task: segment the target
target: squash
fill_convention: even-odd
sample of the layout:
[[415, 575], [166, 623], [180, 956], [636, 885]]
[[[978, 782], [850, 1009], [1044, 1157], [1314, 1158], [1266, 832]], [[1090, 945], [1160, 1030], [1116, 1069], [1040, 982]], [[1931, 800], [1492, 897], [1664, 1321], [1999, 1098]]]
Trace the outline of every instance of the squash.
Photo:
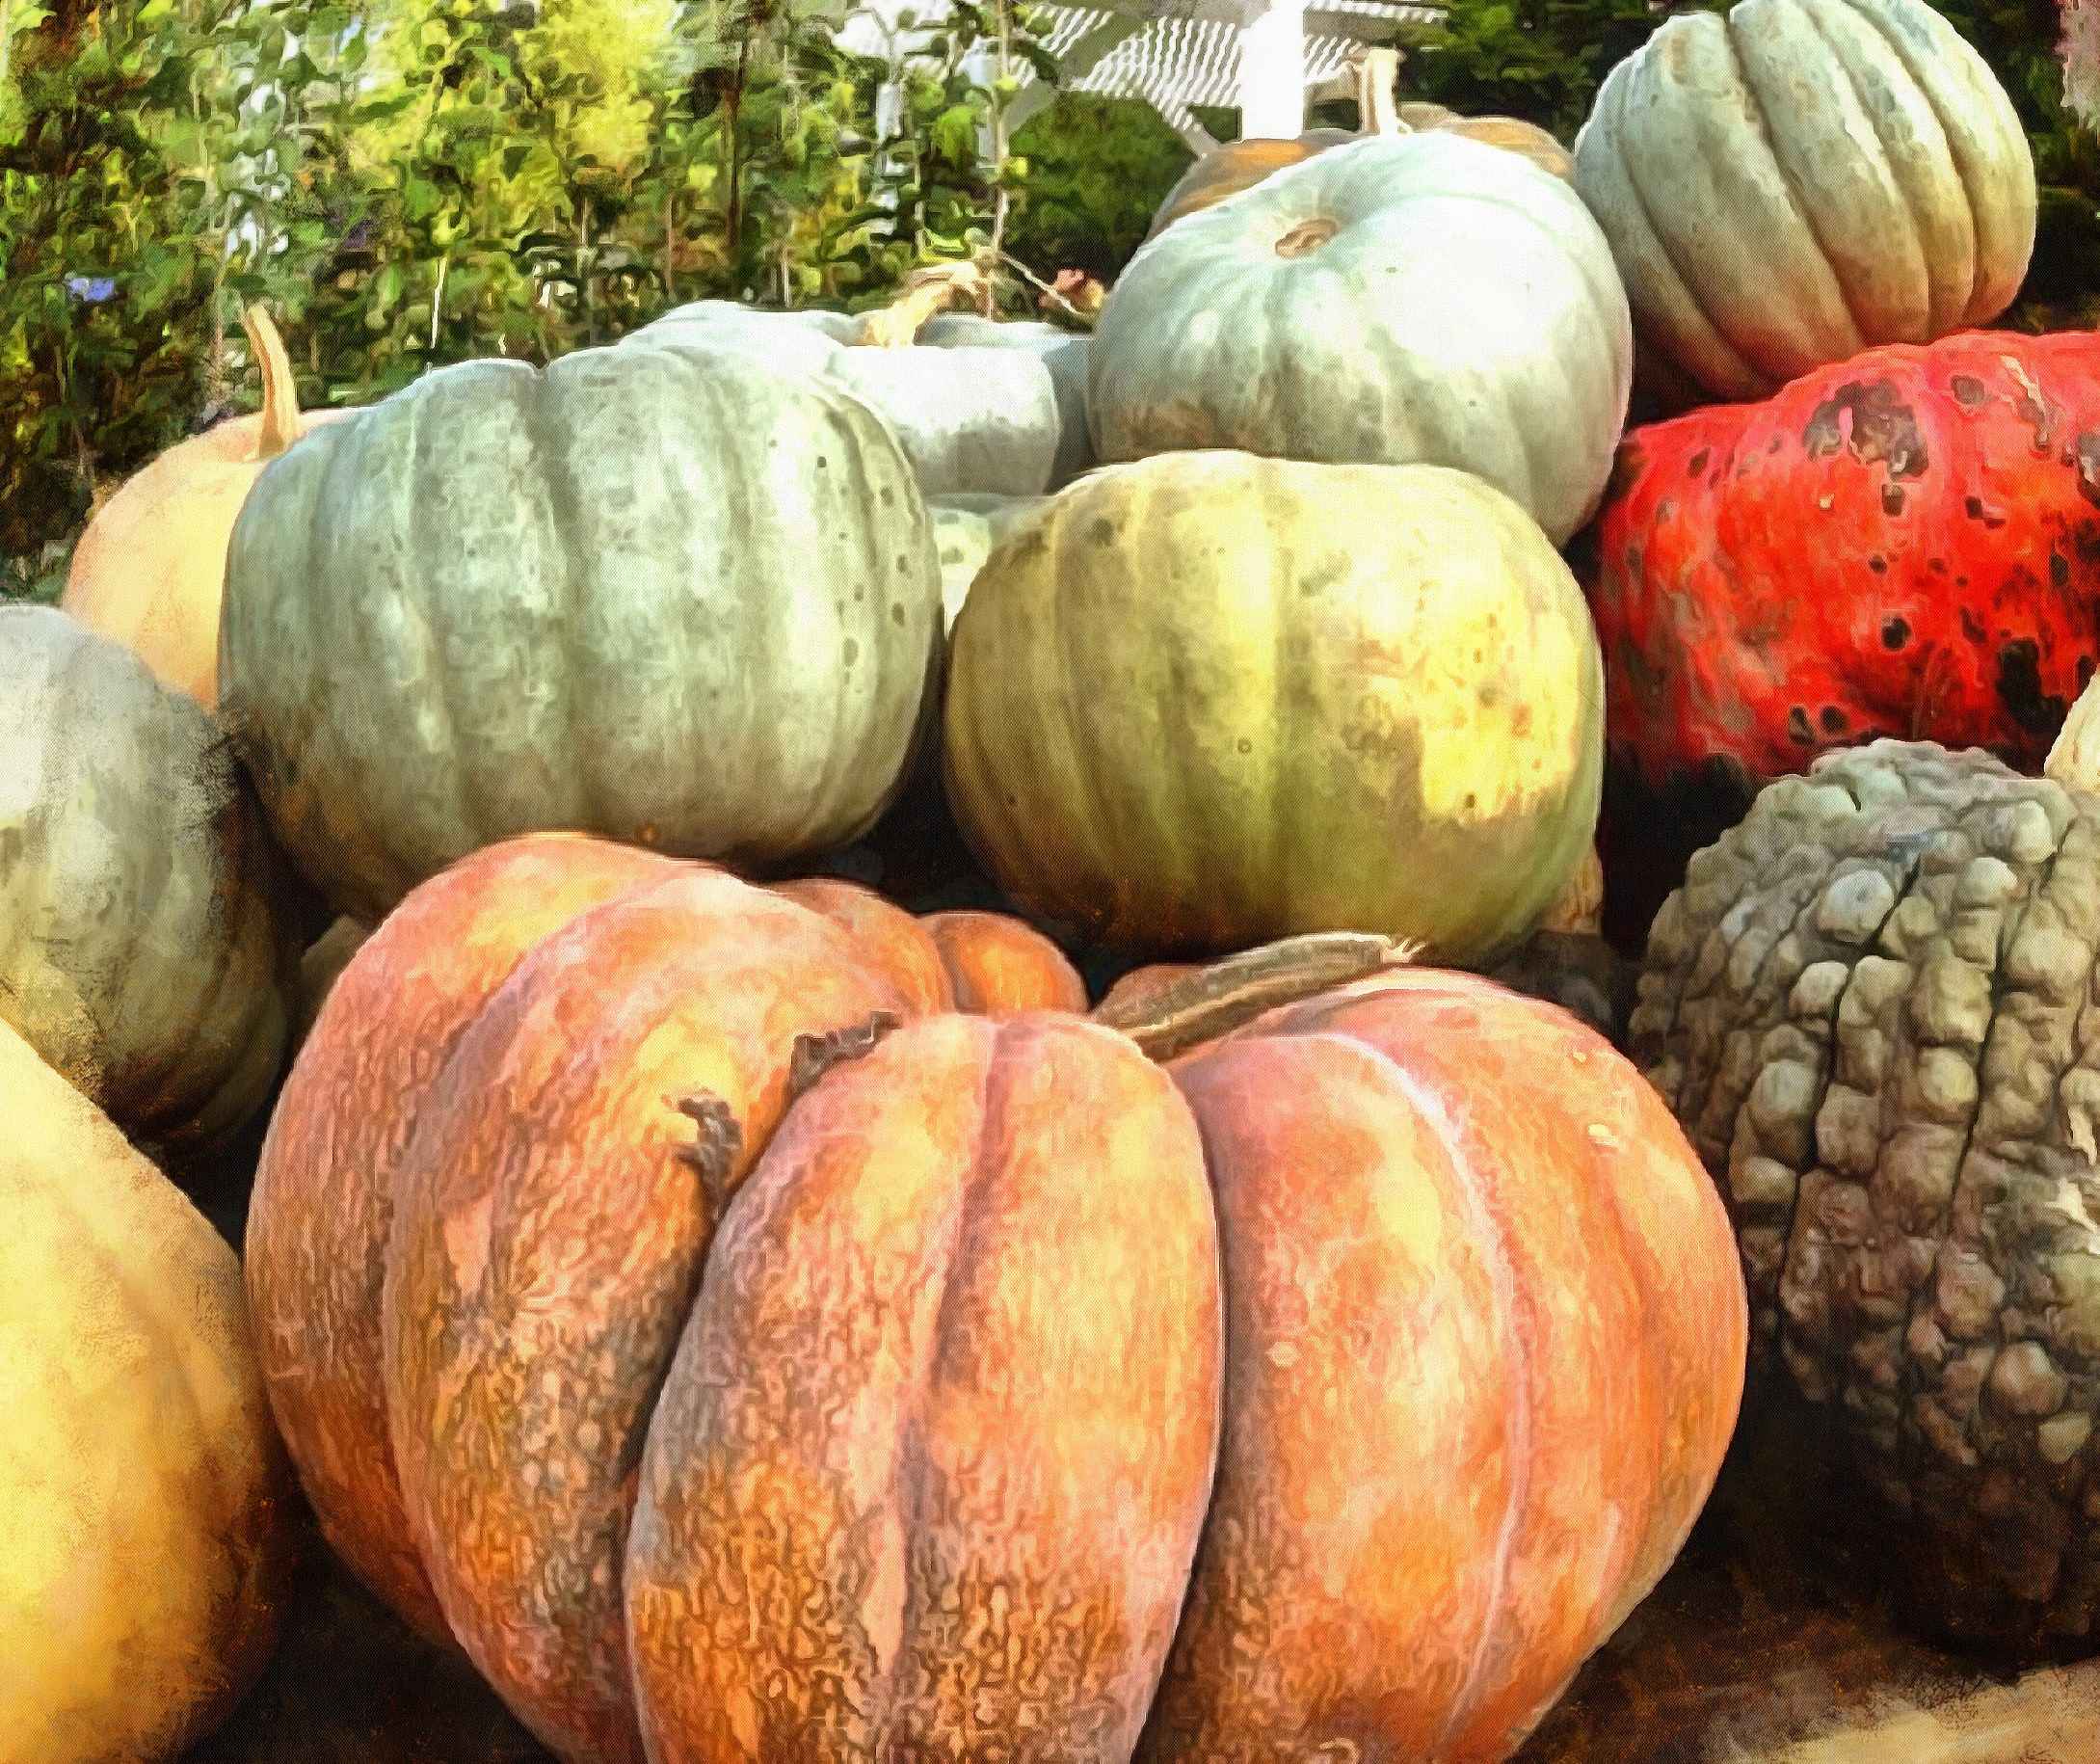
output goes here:
[[1091, 341], [1089, 409], [1098, 458], [1120, 463], [1166, 451], [1221, 448], [1326, 463], [1434, 464], [1471, 471], [1511, 495], [1559, 545], [1585, 522], [1601, 499], [1629, 406], [1632, 338], [1627, 303], [1604, 235], [1569, 184], [1514, 154], [1444, 131], [1359, 139], [1276, 172], [1240, 195], [1181, 220], [1140, 248], [1109, 293]]
[[1023, 922], [1001, 913], [970, 909], [953, 909], [928, 914], [919, 922], [938, 949], [954, 991], [955, 1009], [976, 1014], [1011, 1014], [1018, 1011], [1054, 1009], [1084, 1014], [1088, 1002], [1084, 981], [1054, 942]]
[[[1327, 997], [1334, 1023], [1277, 1026], [1281, 1054], [1214, 1039], [1262, 1006], [1391, 965], [1390, 942], [1349, 934], [1243, 955], [1173, 987], [1130, 1037], [1055, 1010], [981, 1018], [917, 1009], [862, 898], [835, 919], [710, 869], [569, 836], [541, 836], [485, 850], [412, 894], [349, 964], [287, 1083], [257, 1175], [247, 1270], [272, 1403], [326, 1533], [418, 1622], [453, 1635], [521, 1718], [565, 1758], [1051, 1757], [1201, 1756], [1220, 1709], [1248, 1700], [1226, 1658], [1267, 1661], [1307, 1747], [1426, 1731], [1513, 1733], [1660, 1572], [1710, 1485], [1741, 1385], [1741, 1293], [1715, 1196], [1660, 1107], [1622, 1060], [1562, 1015], [1450, 976]], [[1326, 1402], [1377, 1420], [1361, 1452], [1434, 1468], [1337, 1513], [1309, 1450]], [[1349, 1637], [1346, 1707], [1300, 1687], [1333, 1660], [1303, 1625], [1276, 1647], [1234, 1622], [1319, 1610], [1314, 1579], [1382, 1590]], [[1295, 1109], [1273, 1163], [1219, 1163], [1209, 1135], [1246, 1136]], [[1243, 1514], [1265, 1549], [1262, 1601], [1230, 1600]], [[1267, 1191], [1334, 1168], [1325, 1200], [1271, 1204]], [[1296, 1261], [1304, 1309], [1285, 1310], [1266, 1270]], [[1281, 1440], [1271, 1482], [1235, 1440]], [[1289, 1380], [1229, 1363], [1242, 1340]]]
[[0, 1397], [8, 1421], [0, 1442], [0, 1764], [84, 1764], [176, 1756], [217, 1725], [258, 1675], [276, 1643], [293, 1564], [293, 1490], [256, 1371], [235, 1254], [192, 1204], [6, 1024], [0, 1029]]
[[1162, 954], [1205, 954], [1306, 930], [1366, 928], [1419, 939], [1437, 961], [1470, 966], [1522, 942], [1560, 893], [1592, 842], [1602, 762], [1601, 661], [1580, 589], [1542, 533], [1513, 502], [1478, 480], [1439, 467], [1317, 466], [1212, 450], [1103, 468], [1059, 494], [995, 549], [953, 629], [943, 740], [947, 793], [964, 837], [1009, 896], [1071, 940]]
[[2086, 332], [2031, 336], [1999, 332], [1956, 334], [1922, 348], [1895, 344], [1810, 373], [1761, 404], [1714, 407], [1631, 433], [1599, 524], [1590, 601], [1607, 661], [1608, 768], [1604, 819], [1614, 935], [1636, 952], [1662, 897], [1682, 880], [1688, 856], [1740, 819], [1760, 788], [1831, 749], [1885, 735], [1987, 748], [2020, 771], [2037, 770], [2100, 649], [2100, 341]]
[[944, 628], [950, 631], [976, 574], [996, 543], [1043, 503], [1041, 496], [956, 495], [929, 498], [928, 507], [933, 523], [942, 574]]
[[1507, 117], [1463, 117], [1446, 107], [1420, 101], [1395, 103], [1395, 85], [1401, 57], [1387, 46], [1364, 53], [1357, 63], [1357, 101], [1361, 130], [1313, 129], [1294, 139], [1244, 138], [1215, 147], [1198, 157], [1171, 189], [1155, 215], [1146, 236], [1151, 239], [1176, 221], [1257, 184], [1277, 170], [1366, 135], [1395, 135], [1432, 130], [1448, 131], [1516, 152], [1557, 177], [1572, 178], [1571, 155], [1550, 132], [1528, 121]]
[[1742, 821], [1698, 854], [1654, 922], [1630, 1034], [1633, 1055], [1677, 1115], [1727, 1201], [1751, 1292], [1753, 1377], [1774, 1396], [1803, 1403], [1840, 1445], [1830, 1492], [1913, 1622], [1996, 1654], [2091, 1653], [2100, 1635], [2100, 1538], [2090, 1521], [2100, 1400], [2088, 1369], [2100, 1336], [2100, 1189], [2091, 1002], [2100, 991], [2100, 688], [2086, 688], [2037, 777], [2021, 775], [1983, 751], [1885, 737], [1827, 755], [1762, 790]]
[[1672, 16], [1606, 77], [1575, 146], [1575, 183], [1608, 235], [1645, 345], [1683, 375], [1721, 399], [1762, 398], [1800, 375], [1883, 343], [1918, 343], [1996, 318], [2016, 297], [2034, 247], [2037, 195], [2031, 147], [2010, 99], [1981, 56], [1925, 0], [1742, 0], [1724, 16], [1701, 11]]
[[799, 364], [833, 375], [880, 413], [894, 429], [926, 496], [975, 494], [1034, 495], [1061, 486], [1093, 463], [1085, 408], [1087, 337], [1048, 325], [940, 312], [953, 299], [988, 297], [990, 284], [977, 263], [967, 261], [930, 266], [911, 275], [897, 302], [856, 316], [820, 309], [762, 310], [721, 299], [675, 307], [637, 334], [729, 342], [767, 356], [784, 349]]
[[226, 718], [282, 842], [338, 913], [376, 920], [417, 882], [483, 844], [538, 828], [570, 828], [765, 869], [850, 842], [873, 823], [900, 786], [924, 716], [941, 647], [940, 579], [931, 530], [908, 463], [884, 419], [836, 383], [731, 349], [639, 334], [617, 345], [575, 352], [543, 371], [494, 360], [441, 368], [271, 463], [242, 509], [229, 554], [221, 658]]
[[242, 321], [262, 382], [263, 403], [259, 414], [230, 419], [168, 450], [120, 487], [88, 523], [75, 548], [59, 605], [88, 628], [133, 649], [157, 679], [213, 709], [217, 702], [218, 634], [227, 544], [241, 503], [265, 465], [293, 445], [309, 427], [340, 420], [347, 411], [301, 412], [289, 359], [266, 309], [257, 305], [244, 310]]
[[50, 606], [0, 606], [0, 1017], [129, 1135], [167, 1146], [216, 1141], [234, 1132], [259, 1109], [278, 1075], [291, 1027], [298, 945], [282, 867], [248, 786], [196, 701], [155, 680], [136, 655]]

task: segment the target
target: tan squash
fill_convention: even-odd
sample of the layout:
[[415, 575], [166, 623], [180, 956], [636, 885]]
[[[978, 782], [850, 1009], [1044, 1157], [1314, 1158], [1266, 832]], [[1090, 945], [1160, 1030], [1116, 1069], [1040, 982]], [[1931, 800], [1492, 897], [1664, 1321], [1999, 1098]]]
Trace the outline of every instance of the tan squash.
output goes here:
[[123, 484], [90, 522], [75, 549], [60, 605], [84, 625], [133, 649], [157, 678], [212, 708], [217, 703], [218, 631], [227, 544], [242, 502], [265, 465], [287, 450], [309, 427], [341, 419], [348, 411], [301, 412], [289, 359], [267, 310], [253, 305], [241, 320], [264, 385], [261, 411], [221, 424], [172, 448]]
[[290, 1484], [252, 1347], [239, 1268], [230, 1246], [110, 1122], [0, 1022], [0, 1764], [96, 1764], [174, 1756], [217, 1724], [251, 1684], [274, 1646], [292, 1554]]

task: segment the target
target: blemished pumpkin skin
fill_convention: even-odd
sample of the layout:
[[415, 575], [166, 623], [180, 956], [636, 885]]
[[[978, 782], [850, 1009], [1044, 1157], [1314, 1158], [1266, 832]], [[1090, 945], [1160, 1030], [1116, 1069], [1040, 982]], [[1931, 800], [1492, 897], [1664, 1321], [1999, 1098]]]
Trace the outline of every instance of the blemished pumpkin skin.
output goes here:
[[950, 630], [976, 575], [995, 545], [1046, 500], [1039, 496], [958, 495], [930, 498], [928, 506], [935, 533], [942, 575], [944, 630]]
[[1555, 176], [1570, 180], [1574, 162], [1565, 147], [1548, 131], [1533, 123], [1508, 117], [1464, 117], [1444, 106], [1421, 101], [1395, 103], [1394, 85], [1400, 58], [1390, 48], [1366, 53], [1356, 80], [1361, 131], [1333, 128], [1313, 129], [1293, 139], [1245, 138], [1215, 147], [1198, 157], [1164, 198], [1148, 229], [1148, 240], [1186, 215], [1208, 207], [1262, 181], [1274, 172], [1368, 134], [1447, 131], [1518, 153]]
[[1438, 961], [1467, 965], [1521, 941], [1557, 895], [1593, 839], [1603, 750], [1601, 664], [1588, 614], [1568, 569], [1522, 509], [1481, 481], [1442, 468], [1316, 465], [1213, 450], [1100, 469], [1062, 492], [994, 550], [952, 632], [943, 749], [947, 793], [963, 836], [1008, 895], [1059, 933], [1152, 954], [1202, 954], [1310, 930], [1364, 928], [1419, 939]]
[[1092, 338], [1088, 401], [1097, 454], [1103, 463], [1203, 448], [1236, 448], [1277, 458], [1336, 463], [1433, 464], [1472, 471], [1514, 497], [1559, 545], [1585, 523], [1602, 496], [1628, 411], [1633, 359], [1630, 311], [1604, 235], [1572, 187], [1520, 156], [1445, 132], [1362, 138], [1278, 172], [1228, 200], [1186, 217], [1141, 246], [1109, 293]]
[[1125, 1038], [1069, 1016], [1033, 1013], [998, 1022], [949, 1015], [905, 1026], [798, 1100], [729, 1217], [646, 1444], [625, 1586], [643, 1727], [655, 1764], [994, 1757], [1117, 1764], [1130, 1757], [1170, 1644], [1209, 1489], [1217, 1439], [1220, 1364], [1219, 1254], [1199, 1139], [1171, 1082]]
[[0, 606], [0, 1017], [133, 1137], [166, 1148], [215, 1143], [253, 1117], [279, 1075], [295, 1010], [296, 928], [283, 903], [286, 873], [251, 789], [197, 703], [152, 677], [135, 654], [51, 606]]
[[2010, 99], [1981, 56], [1924, 0], [1743, 0], [1724, 15], [1695, 11], [1671, 17], [1608, 75], [1575, 145], [1575, 183], [1608, 235], [1645, 345], [1715, 397], [1761, 398], [1800, 375], [1880, 343], [1918, 343], [1995, 318], [2012, 302], [2025, 276], [2036, 228], [2036, 185], [2030, 145]]
[[926, 915], [918, 922], [936, 944], [952, 983], [956, 1009], [980, 1015], [1049, 1009], [1084, 1014], [1088, 1002], [1084, 981], [1064, 952], [1045, 934], [1009, 915], [982, 910], [953, 909]]
[[2100, 346], [2089, 334], [1965, 333], [1923, 347], [1892, 345], [1809, 374], [1758, 404], [1714, 407], [1630, 433], [1600, 521], [1589, 597], [1606, 660], [1609, 775], [1603, 816], [1613, 938], [1635, 949], [1691, 853], [1739, 821], [1760, 788], [1831, 749], [1886, 735], [1985, 748], [2021, 771], [2035, 771], [2100, 651]]
[[217, 704], [218, 634], [227, 544], [242, 502], [265, 465], [295, 443], [309, 427], [341, 419], [347, 411], [302, 412], [284, 347], [264, 308], [252, 306], [242, 319], [264, 387], [260, 412], [230, 419], [166, 451], [122, 485], [86, 526], [72, 554], [59, 606], [87, 627], [132, 649], [156, 678], [212, 709]]
[[940, 659], [942, 595], [932, 532], [908, 462], [883, 417], [835, 382], [732, 349], [643, 334], [536, 368], [504, 360], [448, 365], [306, 441], [265, 469], [244, 506], [229, 549], [221, 655], [223, 713], [284, 844], [337, 912], [376, 920], [413, 885], [479, 846], [543, 828], [571, 828], [760, 870], [848, 842], [872, 824], [902, 784]]
[[294, 1554], [294, 1492], [257, 1374], [234, 1252], [188, 1200], [95, 1109], [0, 1022], [0, 1401], [7, 1416], [0, 1455], [0, 1764], [82, 1764], [177, 1756], [218, 1724], [259, 1674], [276, 1643]]
[[1741, 1401], [1747, 1322], [1741, 1278], [1722, 1202], [1661, 1100], [1607, 1042], [1566, 1013], [1469, 975], [1406, 970], [1277, 1009], [1171, 1063], [1208, 1155], [1226, 1279], [1227, 1371], [1218, 1475], [1178, 1640], [1138, 1756], [1149, 1764], [1263, 1764], [1279, 1758], [1379, 1757], [1445, 1764], [1505, 1759], [1676, 1557], [1716, 1477]]

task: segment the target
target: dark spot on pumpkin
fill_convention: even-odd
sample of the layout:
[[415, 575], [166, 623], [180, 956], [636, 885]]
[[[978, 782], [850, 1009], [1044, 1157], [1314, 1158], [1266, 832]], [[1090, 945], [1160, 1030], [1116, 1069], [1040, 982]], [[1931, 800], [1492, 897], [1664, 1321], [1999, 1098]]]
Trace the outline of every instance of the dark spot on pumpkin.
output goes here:
[[1641, 575], [1644, 559], [1642, 548], [1637, 545], [1630, 545], [1625, 551], [1625, 573], [1630, 579], [1637, 579]]
[[1901, 515], [1905, 505], [1905, 494], [1901, 486], [1889, 481], [1881, 487], [1881, 503], [1884, 514], [1893, 517]]
[[879, 493], [879, 500], [883, 506], [892, 506], [896, 497], [893, 488], [890, 486], [883, 486]]
[[1775, 454], [1780, 451], [1785, 438], [1775, 435], [1768, 446], [1768, 454]]
[[1809, 745], [1815, 740], [1814, 730], [1805, 708], [1797, 705], [1790, 708], [1787, 721], [1788, 732], [1791, 738], [1798, 744]]
[[2100, 432], [2088, 431], [2079, 435], [2076, 441], [2077, 475], [2081, 494], [2089, 502], [2100, 507]]
[[849, 638], [845, 639], [842, 648], [842, 664], [850, 668], [859, 658], [859, 647], [857, 639]]
[[1999, 651], [1995, 692], [2013, 721], [2027, 734], [2043, 737], [2053, 735], [2060, 727], [2067, 710], [2065, 699], [2043, 692], [2038, 666], [2039, 648], [2033, 638], [2022, 638], [2004, 644]]
[[1696, 478], [1705, 470], [1710, 461], [1710, 448], [1701, 447], [1688, 459], [1687, 467], [1687, 476]]
[[1949, 572], [1945, 558], [1934, 557], [1928, 561], [1928, 569], [1932, 574], [1944, 576]]
[[1673, 500], [1664, 497], [1659, 503], [1656, 509], [1654, 518], [1658, 525], [1665, 524], [1674, 518], [1675, 505]]
[[1868, 566], [1871, 572], [1878, 575], [1886, 573], [1888, 567], [1886, 558], [1879, 554], [1872, 554], [1868, 560]]
[[1964, 634], [1972, 643], [1981, 644], [1987, 641], [1987, 632], [1971, 608], [1965, 606], [1958, 609], [1958, 619]]
[[1964, 498], [1964, 510], [1969, 518], [1979, 521], [1988, 529], [1994, 530], [2007, 524], [2007, 517], [2001, 512], [1987, 506], [1980, 496], [1972, 494]]
[[1236, 750], [1241, 756], [1251, 754], [1252, 744], [1250, 737], [1241, 736], [1236, 740]]
[[1112, 521], [1104, 517], [1099, 517], [1089, 524], [1088, 539], [1098, 546], [1106, 547], [1113, 544], [1117, 535], [1117, 530]]
[[1958, 403], [1971, 408], [1983, 404], [1987, 396], [1987, 389], [1982, 381], [1971, 375], [1959, 374], [1951, 377], [1949, 384], [1951, 392]]
[[904, 554], [899, 553], [896, 557], [895, 562], [896, 567], [900, 573], [908, 571], [910, 564], [909, 558]]
[[1821, 707], [1819, 719], [1824, 733], [1833, 735], [1841, 734], [1847, 727], [1848, 720], [1847, 714], [1839, 706], [1832, 704]]
[[2052, 549], [2050, 556], [2050, 574], [2052, 584], [2060, 590], [2067, 586], [2070, 579], [2071, 571], [2069, 560], [2060, 552]]
[[1846, 445], [1860, 464], [1883, 463], [1891, 479], [1921, 477], [1927, 468], [1927, 449], [1913, 410], [1900, 398], [1892, 383], [1881, 381], [1846, 383], [1815, 410], [1803, 434], [1803, 445], [1812, 458], [1829, 457]]
[[891, 609], [891, 618], [894, 625], [901, 627], [906, 623], [906, 610], [902, 602], [892, 602]]
[[828, 468], [828, 459], [823, 456], [818, 456], [814, 464], [818, 469], [823, 469]]
[[1468, 811], [1474, 810], [1477, 803], [1477, 792], [1469, 791], [1464, 798], [1463, 808]]
[[1967, 587], [1969, 579], [1965, 574], [1959, 574], [1954, 577], [1956, 587]]
[[1883, 621], [1880, 635], [1883, 647], [1891, 651], [1899, 650], [1908, 642], [1912, 630], [1906, 620], [1898, 615], [1891, 615]]

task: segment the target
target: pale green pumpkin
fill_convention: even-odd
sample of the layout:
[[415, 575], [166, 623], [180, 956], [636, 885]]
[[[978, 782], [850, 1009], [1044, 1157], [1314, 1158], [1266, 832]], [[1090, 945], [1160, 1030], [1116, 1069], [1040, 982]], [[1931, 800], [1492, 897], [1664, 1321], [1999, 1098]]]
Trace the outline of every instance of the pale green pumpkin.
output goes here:
[[945, 782], [959, 827], [999, 883], [1021, 902], [1092, 939], [1156, 953], [1200, 953], [1318, 929], [1366, 928], [1422, 940], [1430, 958], [1459, 965], [1483, 961], [1527, 936], [1566, 885], [1593, 840], [1602, 769], [1601, 658], [1584, 600], [1565, 564], [1521, 507], [1480, 480], [1444, 468], [1296, 464], [1213, 450], [1101, 468], [1051, 498], [997, 546], [978, 574], [953, 630], [944, 718]]
[[0, 1019], [132, 1136], [166, 1144], [208, 1140], [238, 1128], [262, 1103], [279, 1071], [291, 1026], [297, 930], [279, 903], [285, 876], [253, 795], [203, 710], [186, 694], [161, 684], [130, 651], [51, 607], [0, 606]]
[[931, 527], [908, 461], [884, 419], [835, 381], [755, 359], [751, 353], [638, 336], [563, 358], [544, 371], [499, 360], [440, 368], [351, 419], [312, 434], [265, 470], [242, 510], [229, 552], [221, 660], [222, 704], [281, 840], [339, 912], [375, 920], [418, 881], [478, 847], [525, 831], [567, 828], [765, 869], [847, 842], [872, 824], [899, 787], [940, 659], [942, 596]]
[[1098, 457], [1110, 462], [1175, 450], [1234, 447], [1279, 458], [1338, 463], [1436, 464], [1472, 471], [1516, 498], [1558, 544], [1581, 527], [1601, 500], [1628, 410], [1633, 342], [1627, 300], [1604, 235], [1570, 185], [1516, 153], [1445, 132], [1361, 138], [1272, 173], [1252, 187], [1177, 221], [1141, 247], [1109, 294], [1090, 345], [1089, 410]]
[[1608, 77], [1575, 147], [1575, 183], [1608, 234], [1645, 346], [1715, 396], [1759, 398], [1814, 368], [1883, 343], [1918, 343], [1996, 318], [2018, 293], [2034, 241], [2036, 191], [2031, 149], [2011, 101], [1980, 56], [1923, 0], [1745, 0], [1723, 15], [1700, 12], [1673, 16]]
[[929, 499], [942, 571], [944, 626], [951, 628], [978, 571], [997, 542], [1044, 503], [1045, 497], [961, 494]]

